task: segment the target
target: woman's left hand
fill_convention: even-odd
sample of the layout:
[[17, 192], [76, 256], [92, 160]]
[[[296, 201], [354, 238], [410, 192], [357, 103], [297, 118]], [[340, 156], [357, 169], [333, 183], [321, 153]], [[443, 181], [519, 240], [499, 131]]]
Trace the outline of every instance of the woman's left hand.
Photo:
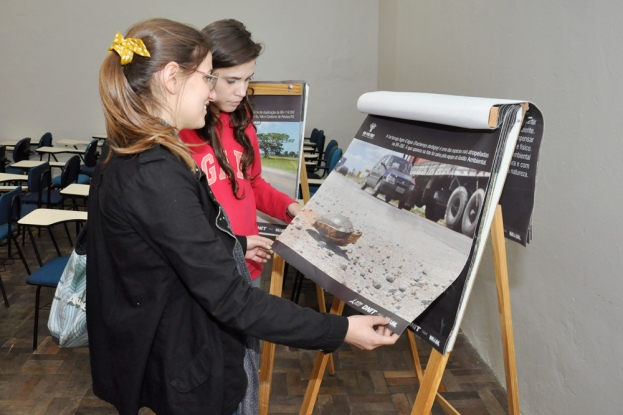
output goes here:
[[273, 253], [272, 248], [273, 240], [257, 235], [251, 235], [246, 237], [247, 239], [247, 250], [245, 254], [245, 258], [259, 263], [266, 263]]
[[301, 205], [297, 202], [289, 205], [287, 209], [287, 214], [291, 217], [289, 218], [294, 218], [300, 211], [302, 209]]

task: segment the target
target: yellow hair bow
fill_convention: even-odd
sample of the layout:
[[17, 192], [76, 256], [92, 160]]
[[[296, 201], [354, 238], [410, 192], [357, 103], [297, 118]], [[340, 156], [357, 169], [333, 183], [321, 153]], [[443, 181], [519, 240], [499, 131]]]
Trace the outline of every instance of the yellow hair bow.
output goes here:
[[117, 32], [111, 46], [107, 51], [116, 51], [119, 55], [121, 59], [121, 65], [126, 65], [132, 62], [133, 57], [135, 53], [145, 57], [150, 57], [150, 55], [142, 40], [137, 38], [130, 38], [124, 39], [120, 32]]

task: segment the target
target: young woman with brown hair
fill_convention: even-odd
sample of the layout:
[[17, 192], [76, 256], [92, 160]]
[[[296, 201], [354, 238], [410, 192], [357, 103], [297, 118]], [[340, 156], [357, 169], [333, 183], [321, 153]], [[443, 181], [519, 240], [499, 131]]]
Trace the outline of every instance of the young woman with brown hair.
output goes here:
[[[256, 209], [273, 217], [289, 223], [302, 207], [289, 196], [275, 189], [261, 177], [261, 164], [258, 141], [253, 120], [254, 113], [247, 95], [247, 90], [255, 69], [255, 63], [262, 50], [262, 45], [253, 41], [251, 34], [241, 22], [233, 19], [226, 19], [211, 23], [202, 30], [212, 41], [213, 66], [219, 74], [219, 81], [216, 86], [217, 99], [212, 100], [207, 110], [205, 127], [199, 129], [180, 131], [180, 138], [189, 145], [193, 158], [208, 177], [208, 181], [217, 199], [229, 216], [234, 232], [241, 235], [255, 235], [259, 234], [256, 216]], [[254, 286], [259, 286], [262, 262], [247, 261]]]
[[106, 161], [97, 165], [90, 189], [87, 276], [87, 318], [94, 394], [115, 405], [121, 415], [135, 415], [143, 405], [160, 414], [215, 414], [230, 415], [236, 411], [246, 391], [247, 339], [252, 336], [295, 347], [333, 351], [344, 341], [366, 350], [395, 342], [396, 337], [383, 327], [388, 321], [382, 317], [360, 316], [344, 317], [317, 313], [251, 287], [244, 256], [265, 256], [267, 248], [265, 238], [236, 238], [231, 230], [227, 217], [211, 192], [205, 176], [196, 166], [186, 147], [177, 139], [179, 129], [197, 129], [204, 125], [207, 105], [217, 97], [213, 89], [217, 75], [213, 72], [209, 38], [191, 27], [165, 19], [155, 19], [133, 25], [125, 37], [118, 33], [101, 68], [99, 83], [111, 153]]

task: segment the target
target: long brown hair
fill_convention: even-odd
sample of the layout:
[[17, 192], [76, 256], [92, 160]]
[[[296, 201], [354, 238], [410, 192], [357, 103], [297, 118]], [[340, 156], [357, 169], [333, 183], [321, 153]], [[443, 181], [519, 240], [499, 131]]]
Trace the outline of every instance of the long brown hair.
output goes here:
[[131, 63], [121, 66], [120, 57], [115, 51], [109, 53], [101, 66], [99, 78], [99, 89], [104, 111], [107, 134], [111, 151], [122, 156], [140, 153], [160, 144], [179, 157], [193, 170], [195, 164], [186, 146], [177, 138], [175, 126], [168, 125], [154, 115], [159, 110], [164, 108], [164, 104], [153, 92], [153, 74], [164, 68], [170, 61], [180, 64], [180, 70], [188, 74], [192, 73], [210, 52], [211, 42], [202, 32], [187, 25], [165, 19], [151, 19], [134, 25], [128, 30], [126, 38], [137, 38], [142, 40], [151, 57], [143, 57], [135, 53]]
[[[212, 40], [212, 51], [213, 65], [215, 72], [220, 68], [228, 68], [244, 64], [256, 59], [262, 53], [262, 45], [253, 41], [251, 34], [241, 22], [233, 19], [227, 19], [214, 22], [204, 28], [202, 32]], [[252, 144], [245, 132], [249, 125], [253, 125], [253, 117], [254, 113], [247, 95], [245, 95], [240, 104], [230, 115], [230, 122], [233, 128], [234, 138], [243, 148], [243, 153], [240, 163], [240, 168], [245, 178], [252, 179], [248, 172], [253, 164], [255, 156]], [[205, 125], [202, 129], [196, 130], [199, 136], [205, 141], [211, 145], [221, 169], [225, 172], [231, 183], [233, 192], [237, 199], [242, 199], [245, 195], [238, 195], [238, 184], [233, 170], [228, 161], [217, 133], [222, 130], [218, 114], [213, 111], [210, 104], [207, 112]]]

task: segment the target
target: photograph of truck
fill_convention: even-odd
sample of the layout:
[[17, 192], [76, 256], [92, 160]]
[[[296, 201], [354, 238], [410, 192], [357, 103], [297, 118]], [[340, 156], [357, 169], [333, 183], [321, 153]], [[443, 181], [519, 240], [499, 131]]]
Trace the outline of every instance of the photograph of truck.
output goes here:
[[[409, 324], [452, 284], [466, 264], [473, 239], [449, 229], [442, 223], [434, 223], [414, 208], [417, 177], [413, 177], [413, 170], [424, 163], [407, 155], [360, 140], [354, 139], [337, 166], [324, 183], [275, 243], [274, 250], [296, 268], [331, 292], [358, 309], [366, 305], [391, 318], [396, 324], [395, 328], [399, 332]], [[429, 173], [432, 178], [443, 171], [438, 169]]]
[[437, 222], [444, 217], [446, 227], [471, 237], [475, 231], [479, 214], [484, 202], [485, 190], [491, 173], [470, 168], [412, 157], [413, 162], [410, 174], [414, 181], [414, 186], [405, 204], [410, 208], [414, 206], [425, 209], [425, 218]]
[[395, 200], [399, 209], [411, 210], [415, 208], [424, 208], [423, 213], [426, 219], [436, 222], [443, 219], [446, 227], [470, 237], [474, 235], [479, 214], [484, 202], [485, 192], [490, 173], [485, 171], [433, 161], [417, 157], [393, 154], [386, 154], [374, 166], [359, 173], [359, 177], [363, 179], [361, 190], [370, 188], [373, 196], [383, 198], [388, 204]]

